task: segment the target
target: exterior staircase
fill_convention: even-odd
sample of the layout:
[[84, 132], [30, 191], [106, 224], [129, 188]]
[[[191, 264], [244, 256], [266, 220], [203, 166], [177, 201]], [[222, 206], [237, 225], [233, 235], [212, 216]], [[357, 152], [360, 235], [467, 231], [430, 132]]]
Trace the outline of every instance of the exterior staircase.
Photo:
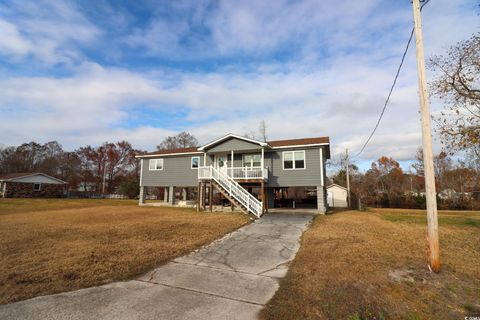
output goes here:
[[222, 195], [228, 199], [231, 203], [240, 208], [243, 212], [252, 214], [259, 219], [263, 214], [263, 203], [257, 199], [238, 183], [224, 172], [211, 166], [199, 168], [198, 175], [199, 179], [211, 179], [214, 186], [219, 190]]

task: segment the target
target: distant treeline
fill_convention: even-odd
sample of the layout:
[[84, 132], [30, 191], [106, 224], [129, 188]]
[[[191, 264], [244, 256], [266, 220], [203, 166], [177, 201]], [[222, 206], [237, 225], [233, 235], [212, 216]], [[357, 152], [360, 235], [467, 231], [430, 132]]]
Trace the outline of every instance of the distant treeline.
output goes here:
[[[350, 165], [350, 181], [353, 207], [357, 207], [359, 198], [363, 206], [401, 208], [425, 208], [426, 200], [424, 195], [425, 187], [424, 182], [423, 159], [423, 151], [419, 150], [410, 172], [404, 172], [397, 161], [390, 157], [383, 156], [371, 164], [370, 169], [361, 173], [355, 165]], [[470, 210], [474, 209], [480, 210], [480, 160], [474, 154], [465, 156], [461, 159], [455, 159], [442, 152], [434, 157], [434, 162], [438, 203], [440, 209]], [[345, 160], [341, 158], [340, 163], [331, 164], [338, 169], [332, 178], [333, 182], [346, 187]]]
[[140, 154], [144, 151], [133, 148], [129, 142], [123, 141], [114, 143], [106, 142], [97, 147], [88, 146], [79, 148], [73, 151], [65, 151], [57, 141], [52, 141], [44, 144], [33, 142], [25, 143], [19, 146], [11, 146], [0, 148], [0, 173], [37, 172], [42, 172], [58, 178], [68, 182], [70, 190], [82, 190], [96, 192], [114, 193], [123, 182], [130, 181], [138, 181], [139, 171], [139, 164], [135, 158], [135, 154]]

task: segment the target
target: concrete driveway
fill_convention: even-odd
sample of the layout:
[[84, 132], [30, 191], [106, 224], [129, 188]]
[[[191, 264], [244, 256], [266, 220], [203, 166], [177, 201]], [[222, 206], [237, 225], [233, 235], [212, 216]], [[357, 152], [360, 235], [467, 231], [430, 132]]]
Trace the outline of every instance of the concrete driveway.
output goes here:
[[289, 262], [293, 259], [299, 248], [299, 240], [302, 233], [308, 226], [312, 218], [312, 212], [277, 213], [267, 214], [260, 219], [188, 255], [176, 259], [134, 280], [113, 283], [106, 285], [70, 292], [35, 298], [7, 305], [0, 306], [0, 319], [253, 319], [272, 297], [278, 288], [278, 279], [286, 274]]

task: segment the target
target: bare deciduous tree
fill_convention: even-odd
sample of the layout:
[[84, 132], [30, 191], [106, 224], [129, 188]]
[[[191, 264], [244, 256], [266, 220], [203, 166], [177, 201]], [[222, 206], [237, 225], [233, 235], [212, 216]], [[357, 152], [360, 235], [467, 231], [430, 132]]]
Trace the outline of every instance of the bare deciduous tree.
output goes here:
[[198, 140], [191, 134], [187, 132], [183, 131], [176, 136], [178, 145], [181, 148], [195, 147], [198, 146]]
[[157, 147], [158, 150], [169, 150], [181, 148], [195, 147], [198, 146], [198, 141], [195, 137], [195, 136], [185, 131], [180, 133], [175, 136], [169, 136], [164, 139]]
[[251, 131], [244, 133], [242, 136], [246, 138], [256, 140], [256, 135], [254, 131]]
[[466, 150], [473, 152], [480, 158], [480, 34], [476, 34], [469, 39], [461, 42], [450, 48], [446, 55], [440, 56], [433, 56], [429, 61], [429, 67], [433, 70], [437, 72], [437, 76], [430, 84], [430, 88], [433, 95], [443, 100], [446, 105], [446, 109], [442, 111], [440, 116], [435, 119], [437, 124], [437, 129], [441, 136], [443, 145], [449, 153]]

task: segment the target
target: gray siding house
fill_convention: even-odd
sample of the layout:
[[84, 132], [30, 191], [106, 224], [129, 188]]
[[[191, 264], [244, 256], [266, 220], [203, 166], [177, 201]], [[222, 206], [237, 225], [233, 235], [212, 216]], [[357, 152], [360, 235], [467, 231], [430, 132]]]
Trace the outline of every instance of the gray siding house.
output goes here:
[[[195, 201], [197, 209], [205, 208], [207, 201], [211, 206], [214, 189], [235, 206], [258, 217], [276, 204], [274, 200], [280, 190], [297, 187], [304, 187], [312, 192], [316, 193], [316, 206], [321, 214], [326, 212], [325, 161], [330, 158], [330, 146], [328, 137], [282, 140], [262, 142], [233, 134], [228, 134], [201, 147], [157, 151], [137, 156], [141, 160], [140, 191], [139, 203], [144, 205], [147, 188], [157, 188], [162, 190], [164, 202], [174, 204], [180, 189], [183, 200], [187, 200], [187, 195], [192, 195], [189, 200]], [[252, 194], [255, 189], [258, 194]]]

